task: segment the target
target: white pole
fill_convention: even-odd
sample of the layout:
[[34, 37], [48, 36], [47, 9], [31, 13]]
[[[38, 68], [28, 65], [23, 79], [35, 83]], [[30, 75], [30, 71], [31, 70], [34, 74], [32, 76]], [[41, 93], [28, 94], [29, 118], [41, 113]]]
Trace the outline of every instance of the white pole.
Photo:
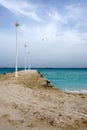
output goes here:
[[25, 43], [25, 72], [26, 70], [26, 49], [27, 45]]
[[15, 72], [15, 77], [18, 77], [18, 29], [19, 23], [16, 22], [15, 24], [16, 28], [16, 59]]
[[30, 52], [28, 52], [28, 71], [30, 68]]

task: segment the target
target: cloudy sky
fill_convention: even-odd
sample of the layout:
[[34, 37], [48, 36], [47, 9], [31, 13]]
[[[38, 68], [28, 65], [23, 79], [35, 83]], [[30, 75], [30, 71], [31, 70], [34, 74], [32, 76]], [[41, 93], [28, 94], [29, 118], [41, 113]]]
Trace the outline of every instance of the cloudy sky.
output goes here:
[[[24, 56], [25, 50], [24, 45], [27, 44], [26, 53], [27, 51], [27, 62], [30, 58], [30, 60], [32, 67], [87, 67], [87, 0], [0, 0], [0, 67], [13, 67], [15, 66], [15, 62], [16, 40], [16, 30], [15, 23], [17, 20], [20, 24], [18, 31], [18, 40], [19, 66], [24, 67]], [[28, 52], [30, 52], [30, 55], [28, 55]]]

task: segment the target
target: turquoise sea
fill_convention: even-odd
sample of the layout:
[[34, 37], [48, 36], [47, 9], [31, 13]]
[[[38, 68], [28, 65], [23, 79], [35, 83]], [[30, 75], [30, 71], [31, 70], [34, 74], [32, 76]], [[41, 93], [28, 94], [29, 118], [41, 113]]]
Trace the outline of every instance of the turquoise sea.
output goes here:
[[[47, 78], [57, 87], [64, 91], [76, 92], [81, 93], [87, 93], [87, 68], [33, 68], [36, 69], [39, 71]], [[0, 68], [0, 74], [5, 73], [13, 72], [16, 70], [13, 68]], [[23, 70], [21, 67], [19, 70]]]
[[50, 68], [52, 69], [48, 68], [50, 69], [46, 68], [48, 69], [39, 69], [40, 72], [45, 76], [57, 87], [64, 91], [66, 91], [78, 93], [87, 93], [87, 68]]

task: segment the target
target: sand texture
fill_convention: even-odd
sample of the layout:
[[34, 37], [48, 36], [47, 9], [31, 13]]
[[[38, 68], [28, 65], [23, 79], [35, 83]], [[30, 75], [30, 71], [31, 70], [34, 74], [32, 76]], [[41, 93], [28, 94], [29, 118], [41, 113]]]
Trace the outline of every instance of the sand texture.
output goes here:
[[27, 71], [20, 71], [19, 73], [19, 77], [17, 78], [14, 77], [14, 73], [6, 74], [1, 75], [0, 78], [0, 130], [87, 130], [87, 94], [79, 94], [65, 93], [56, 88], [42, 75], [35, 70], [31, 70]]

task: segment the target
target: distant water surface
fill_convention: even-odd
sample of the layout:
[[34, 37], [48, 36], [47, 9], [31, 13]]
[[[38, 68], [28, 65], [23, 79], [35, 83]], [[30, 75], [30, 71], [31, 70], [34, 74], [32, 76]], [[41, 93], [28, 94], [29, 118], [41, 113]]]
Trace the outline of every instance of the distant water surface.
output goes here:
[[[9, 73], [16, 71], [15, 70], [15, 68], [0, 68], [0, 74]], [[18, 68], [19, 71], [24, 69], [22, 68]]]

